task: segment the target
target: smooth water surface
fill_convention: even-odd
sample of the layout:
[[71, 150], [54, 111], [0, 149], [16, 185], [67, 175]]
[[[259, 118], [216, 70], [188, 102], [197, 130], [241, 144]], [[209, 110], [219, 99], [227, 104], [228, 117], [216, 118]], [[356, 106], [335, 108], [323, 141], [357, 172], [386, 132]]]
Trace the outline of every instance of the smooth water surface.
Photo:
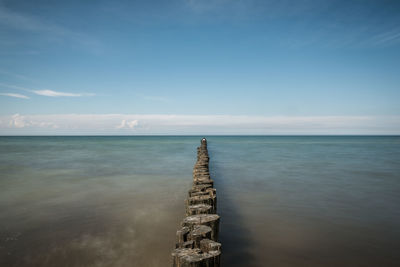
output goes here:
[[[175, 233], [184, 215], [184, 200], [191, 185], [191, 174], [200, 137], [0, 137], [0, 266], [170, 266], [170, 253], [175, 243]], [[238, 137], [210, 136], [208, 140], [211, 159], [210, 169], [218, 192], [218, 212], [221, 216], [220, 237], [223, 247], [222, 263], [226, 266], [398, 266], [400, 262], [400, 158], [400, 137]]]
[[215, 178], [219, 201], [219, 212], [223, 220], [221, 241], [224, 246], [224, 262], [229, 266], [400, 266], [400, 176], [400, 137], [231, 137], [221, 138], [217, 137], [208, 143], [213, 164], [211, 169]]

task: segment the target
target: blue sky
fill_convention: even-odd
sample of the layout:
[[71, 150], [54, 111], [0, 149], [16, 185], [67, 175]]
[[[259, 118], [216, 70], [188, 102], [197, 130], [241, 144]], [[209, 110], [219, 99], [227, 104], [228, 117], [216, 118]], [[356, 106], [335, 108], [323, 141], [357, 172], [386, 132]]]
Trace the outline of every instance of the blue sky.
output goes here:
[[0, 134], [260, 134], [400, 134], [400, 1], [370, 0], [325, 1], [321, 0], [252, 0], [244, 1], [236, 0], [104, 1], [0, 1]]

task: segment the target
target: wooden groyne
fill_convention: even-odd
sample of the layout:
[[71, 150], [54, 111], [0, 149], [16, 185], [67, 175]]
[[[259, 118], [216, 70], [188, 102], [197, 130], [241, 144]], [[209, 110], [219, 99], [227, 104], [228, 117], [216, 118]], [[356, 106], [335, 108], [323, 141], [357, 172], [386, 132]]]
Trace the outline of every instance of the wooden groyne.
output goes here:
[[188, 197], [186, 201], [186, 216], [182, 222], [182, 228], [177, 231], [177, 239], [176, 248], [172, 253], [173, 263], [173, 267], [220, 267], [221, 244], [217, 242], [218, 238], [220, 216], [216, 215], [217, 207], [216, 189], [213, 186], [213, 181], [210, 177], [209, 168], [209, 157], [207, 147], [207, 140], [203, 137], [200, 147], [197, 148], [197, 161], [194, 167], [193, 174], [193, 185], [188, 193]]

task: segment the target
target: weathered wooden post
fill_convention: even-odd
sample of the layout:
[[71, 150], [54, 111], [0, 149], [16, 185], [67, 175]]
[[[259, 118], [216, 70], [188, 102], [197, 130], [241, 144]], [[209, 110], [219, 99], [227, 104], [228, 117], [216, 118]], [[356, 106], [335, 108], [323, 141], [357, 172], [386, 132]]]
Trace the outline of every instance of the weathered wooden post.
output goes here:
[[186, 201], [186, 218], [183, 220], [181, 229], [177, 231], [177, 240], [176, 247], [172, 253], [173, 267], [220, 267], [221, 244], [218, 242], [219, 222], [220, 218], [216, 213], [217, 209], [217, 205], [216, 189], [213, 188], [213, 181], [210, 177], [209, 170], [209, 159], [207, 147], [207, 140], [203, 137], [200, 147], [197, 148], [197, 161], [193, 170], [193, 185], [188, 193], [188, 197]]

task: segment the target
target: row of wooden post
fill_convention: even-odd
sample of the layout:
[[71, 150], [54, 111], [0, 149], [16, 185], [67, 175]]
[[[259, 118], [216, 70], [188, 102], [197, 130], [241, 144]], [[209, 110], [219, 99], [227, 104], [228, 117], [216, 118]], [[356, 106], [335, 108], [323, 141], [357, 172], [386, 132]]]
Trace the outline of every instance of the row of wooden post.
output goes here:
[[219, 224], [220, 218], [216, 213], [217, 209], [217, 205], [216, 190], [213, 186], [213, 181], [210, 177], [209, 168], [209, 157], [207, 147], [207, 140], [203, 137], [200, 147], [197, 148], [197, 161], [194, 167], [193, 174], [193, 185], [188, 193], [188, 197], [186, 201], [186, 216], [182, 222], [182, 228], [177, 231], [177, 239], [176, 248], [172, 251], [173, 267], [220, 267], [221, 244], [218, 241]]

